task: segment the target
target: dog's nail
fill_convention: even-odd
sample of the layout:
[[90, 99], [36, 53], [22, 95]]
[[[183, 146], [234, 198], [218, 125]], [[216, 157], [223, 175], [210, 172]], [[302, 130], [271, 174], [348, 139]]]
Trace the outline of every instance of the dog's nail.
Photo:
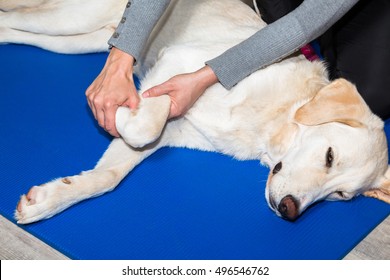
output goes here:
[[17, 205], [17, 211], [20, 212], [22, 211], [21, 200], [20, 200]]
[[35, 187], [31, 188], [25, 197], [28, 201], [29, 200], [31, 199], [33, 195], [34, 188]]
[[36, 200], [34, 199], [30, 199], [27, 203], [28, 207], [29, 206], [36, 204]]

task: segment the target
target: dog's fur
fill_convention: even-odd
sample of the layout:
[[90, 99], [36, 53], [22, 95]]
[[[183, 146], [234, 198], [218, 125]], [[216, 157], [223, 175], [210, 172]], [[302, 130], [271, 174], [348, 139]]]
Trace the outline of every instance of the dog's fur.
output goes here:
[[[382, 121], [371, 112], [357, 91], [355, 86], [343, 79], [329, 82], [323, 63], [309, 62], [302, 56], [296, 55], [252, 74], [229, 91], [217, 84], [209, 88], [185, 116], [166, 122], [171, 102], [168, 96], [142, 99], [138, 110], [134, 111], [124, 107], [119, 108], [116, 116], [117, 128], [122, 138], [114, 139], [94, 169], [74, 176], [57, 179], [43, 185], [31, 188], [27, 195], [22, 196], [15, 213], [18, 223], [29, 223], [47, 218], [82, 200], [113, 190], [129, 171], [149, 155], [164, 146], [185, 147], [228, 154], [240, 160], [257, 159], [271, 169], [266, 188], [266, 198], [270, 207], [280, 216], [293, 220], [314, 202], [325, 199], [346, 200], [363, 193], [383, 200], [390, 203], [390, 173], [388, 165], [387, 144]], [[137, 74], [142, 78], [140, 92], [160, 83], [177, 74], [197, 70], [204, 62], [243, 40], [265, 26], [264, 21], [246, 5], [237, 0], [173, 1], [153, 32], [138, 67]], [[126, 1], [92, 1], [60, 0], [26, 1], [27, 6], [15, 0], [6, 1], [0, 0], [0, 37], [2, 41], [31, 44], [57, 52], [72, 53], [103, 51], [107, 48], [106, 42], [120, 18]]]

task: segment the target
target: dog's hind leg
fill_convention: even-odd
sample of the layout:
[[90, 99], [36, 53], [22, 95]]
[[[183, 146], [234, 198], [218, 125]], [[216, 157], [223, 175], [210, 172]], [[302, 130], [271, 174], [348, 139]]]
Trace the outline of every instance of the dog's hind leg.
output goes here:
[[102, 28], [102, 27], [113, 24], [116, 27], [119, 22], [122, 12], [121, 5], [110, 5], [110, 1], [97, 1], [91, 6], [88, 1], [71, 1], [47, 1], [42, 5], [31, 7], [22, 8], [0, 13], [0, 26], [27, 32], [57, 36], [72, 35], [90, 33]]
[[0, 44], [8, 43], [25, 44], [31, 45], [55, 52], [59, 53], [72, 54], [99, 52], [103, 52], [108, 51], [108, 47], [107, 42], [113, 32], [114, 28], [113, 26], [108, 26], [94, 32], [70, 36], [52, 36], [48, 35], [31, 33], [7, 28], [0, 28]]
[[47, 0], [27, 0], [29, 1], [23, 0], [0, 0], [0, 10], [7, 11], [9, 11], [21, 8], [34, 7], [40, 5], [45, 2], [47, 2]]
[[57, 179], [42, 185], [32, 187], [27, 194], [22, 196], [17, 206], [15, 213], [15, 217], [18, 223], [24, 224], [33, 222], [48, 218], [81, 201], [89, 198], [98, 196], [114, 189], [125, 176], [140, 162], [155, 151], [162, 146], [162, 142], [157, 142], [153, 145], [141, 150], [134, 149], [127, 145], [120, 137], [113, 140], [108, 148], [93, 170], [83, 172], [79, 175], [71, 176]]
[[[0, 27], [5, 27], [9, 28], [28, 32], [45, 34], [56, 35], [60, 35], [56, 27], [58, 24], [53, 17], [53, 13], [52, 9], [46, 8], [45, 9], [45, 5], [40, 6], [40, 5], [34, 6], [36, 5], [16, 5], [16, 2], [14, 8], [9, 5], [3, 9], [2, 7], [0, 14]], [[57, 17], [58, 21], [61, 21], [61, 17]], [[66, 28], [66, 23], [61, 29]], [[66, 36], [66, 33], [62, 34]]]

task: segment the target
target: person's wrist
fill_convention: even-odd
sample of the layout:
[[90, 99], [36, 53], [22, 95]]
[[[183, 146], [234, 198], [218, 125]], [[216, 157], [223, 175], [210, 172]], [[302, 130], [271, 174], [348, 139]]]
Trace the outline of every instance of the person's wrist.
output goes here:
[[195, 72], [198, 79], [198, 82], [204, 90], [211, 86], [212, 85], [218, 82], [218, 78], [210, 66], [207, 65]]
[[108, 58], [113, 61], [117, 61], [119, 60], [123, 62], [124, 63], [133, 65], [135, 60], [133, 56], [120, 49], [116, 48], [117, 47], [112, 47], [112, 48], [110, 51], [109, 56]]
[[107, 61], [106, 67], [115, 72], [121, 72], [124, 74], [132, 76], [133, 71], [133, 67], [135, 60], [133, 56], [117, 48], [113, 47], [111, 50], [109, 55]]

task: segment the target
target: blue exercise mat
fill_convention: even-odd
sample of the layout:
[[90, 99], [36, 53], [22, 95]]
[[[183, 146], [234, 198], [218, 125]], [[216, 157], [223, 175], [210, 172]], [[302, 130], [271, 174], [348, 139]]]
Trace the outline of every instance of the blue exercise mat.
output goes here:
[[[264, 196], [264, 191], [268, 170], [256, 161], [238, 161], [224, 155], [184, 149], [164, 148], [152, 155], [138, 166], [113, 192], [78, 204], [50, 219], [21, 227], [71, 258], [78, 259], [341, 259], [390, 213], [390, 205], [370, 198], [359, 197], [349, 202], [322, 202], [310, 208], [294, 224], [279, 218], [268, 208]], [[41, 184], [54, 178], [77, 174], [82, 170], [92, 169], [112, 139], [98, 127], [86, 103], [85, 90], [101, 70], [108, 54], [72, 55], [59, 55], [28, 46], [4, 45], [0, 47], [0, 132], [0, 214], [13, 221], [13, 213], [21, 194], [26, 193], [31, 186]], [[386, 128], [389, 136], [390, 125], [388, 121]]]

